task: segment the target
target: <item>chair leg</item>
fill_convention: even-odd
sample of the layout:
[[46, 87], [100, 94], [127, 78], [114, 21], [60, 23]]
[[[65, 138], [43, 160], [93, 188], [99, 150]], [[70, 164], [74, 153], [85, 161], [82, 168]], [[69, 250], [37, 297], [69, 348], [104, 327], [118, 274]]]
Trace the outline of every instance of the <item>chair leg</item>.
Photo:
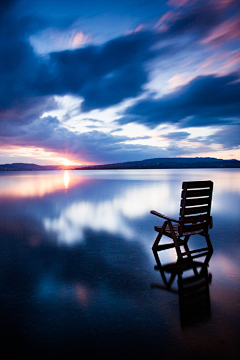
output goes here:
[[153, 251], [156, 250], [157, 247], [160, 241], [164, 231], [167, 225], [167, 221], [165, 221], [162, 227], [160, 232], [159, 232], [153, 245], [152, 248]]
[[[194, 266], [194, 262], [190, 253], [190, 250], [186, 242], [184, 245], [185, 252], [186, 251], [188, 254], [189, 252], [188, 257], [190, 261], [193, 266], [193, 271], [195, 275], [196, 276], [200, 275], [199, 274], [197, 270], [196, 266]], [[189, 239], [190, 236], [189, 235], [187, 236], [185, 237], [184, 242], [186, 238], [187, 237]]]
[[182, 257], [181, 250], [179, 245], [178, 240], [175, 234], [171, 221], [168, 221], [168, 225], [171, 232], [172, 238], [175, 245], [176, 250], [178, 258], [181, 259], [182, 259]]
[[209, 234], [208, 233], [204, 235], [208, 246], [209, 248], [209, 250], [213, 251], [213, 249]]
[[209, 249], [208, 254], [206, 256], [204, 263], [207, 267], [208, 266], [210, 259], [213, 253], [213, 249], [209, 234], [206, 234], [204, 235], [207, 243], [207, 245]]
[[186, 245], [190, 237], [190, 235], [186, 235], [184, 238], [183, 242], [184, 242]]

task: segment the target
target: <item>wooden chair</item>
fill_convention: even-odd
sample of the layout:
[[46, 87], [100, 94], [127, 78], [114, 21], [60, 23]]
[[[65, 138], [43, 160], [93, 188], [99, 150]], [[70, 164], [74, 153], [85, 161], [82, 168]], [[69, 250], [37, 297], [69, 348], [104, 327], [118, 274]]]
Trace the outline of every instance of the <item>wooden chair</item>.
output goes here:
[[[213, 187], [213, 182], [209, 180], [207, 181], [191, 181], [183, 182], [182, 189], [179, 220], [168, 217], [154, 210], [151, 211], [151, 214], [155, 215], [165, 220], [162, 226], [155, 226], [154, 229], [158, 234], [152, 248], [158, 266], [161, 267], [157, 253], [159, 251], [175, 248], [179, 260], [186, 259], [193, 260], [194, 258], [206, 256], [204, 263], [208, 263], [213, 251], [213, 249], [208, 232], [212, 225], [213, 227], [211, 214], [210, 216]], [[190, 251], [188, 244], [189, 238], [194, 235], [200, 235], [206, 238], [207, 247], [196, 249]], [[173, 242], [165, 244], [159, 244], [163, 235], [164, 235], [173, 240]]]

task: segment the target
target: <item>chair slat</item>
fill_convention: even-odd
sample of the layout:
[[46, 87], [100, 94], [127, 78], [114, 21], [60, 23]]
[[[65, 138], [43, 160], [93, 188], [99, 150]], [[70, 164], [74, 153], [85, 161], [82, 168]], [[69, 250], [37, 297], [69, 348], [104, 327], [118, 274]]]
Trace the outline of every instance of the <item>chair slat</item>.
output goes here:
[[[185, 206], [194, 206], [207, 204], [208, 206], [210, 203], [210, 199], [209, 197], [205, 197], [203, 198], [195, 198], [191, 199], [193, 198], [187, 199], [185, 201]], [[183, 205], [183, 198], [181, 201], [181, 208]]]
[[181, 233], [185, 233], [188, 232], [188, 233], [197, 231], [198, 230], [205, 230], [207, 226], [207, 224], [205, 221], [204, 223], [190, 224], [186, 225], [182, 225], [182, 227], [180, 228]]
[[207, 213], [209, 210], [209, 206], [207, 205], [205, 206], [199, 206], [186, 208], [182, 208], [181, 207], [180, 214], [184, 216], [185, 215], [199, 214], [203, 213]]
[[202, 214], [200, 215], [196, 215], [184, 217], [183, 218], [182, 220], [184, 224], [189, 224], [194, 223], [207, 221], [208, 224], [209, 217], [208, 214]]
[[196, 188], [194, 189], [201, 188], [210, 188], [214, 185], [213, 184], [211, 180], [206, 180], [208, 181], [195, 181], [183, 182], [183, 188], [190, 189]]
[[[211, 197], [211, 190], [209, 189], [202, 189], [198, 190], [188, 190], [186, 193], [186, 198], [197, 197], [202, 197], [204, 196]], [[182, 191], [182, 198], [184, 198], [184, 191]]]

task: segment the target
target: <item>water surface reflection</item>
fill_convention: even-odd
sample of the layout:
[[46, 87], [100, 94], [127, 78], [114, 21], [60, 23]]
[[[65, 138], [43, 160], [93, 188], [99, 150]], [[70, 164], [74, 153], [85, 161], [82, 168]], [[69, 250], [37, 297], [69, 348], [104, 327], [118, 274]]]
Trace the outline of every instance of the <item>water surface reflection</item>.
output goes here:
[[[37, 351], [46, 358], [57, 356], [80, 357], [85, 352], [89, 357], [104, 355], [106, 359], [142, 356], [168, 358], [172, 356], [187, 359], [214, 358], [223, 359], [227, 356], [237, 360], [239, 353], [239, 286], [240, 274], [239, 270], [240, 252], [239, 237], [240, 189], [240, 172], [236, 170], [139, 170], [133, 171], [62, 171], [0, 174], [0, 234], [1, 238], [0, 253], [0, 304], [2, 353], [8, 354], [10, 358], [18, 358], [18, 352], [30, 357]], [[154, 227], [156, 221], [149, 212], [152, 208], [174, 217], [178, 216], [181, 185], [183, 180], [211, 179], [215, 182], [212, 211], [214, 226], [210, 234], [214, 250], [209, 267], [214, 279], [210, 287], [211, 309], [211, 320], [182, 331], [178, 297], [170, 292], [151, 291], [150, 283], [159, 283], [159, 274], [154, 269], [155, 261], [151, 249], [155, 236]], [[171, 252], [164, 260], [171, 262], [176, 258]]]
[[58, 171], [32, 172], [22, 172], [18, 173], [14, 172], [9, 174], [1, 173], [0, 171], [0, 181], [1, 185], [0, 190], [0, 196], [8, 198], [15, 197], [24, 197], [22, 198], [31, 197], [42, 197], [48, 194], [64, 189], [68, 189], [69, 185], [74, 186], [82, 181], [81, 176], [76, 176], [72, 175], [70, 178], [70, 171]]

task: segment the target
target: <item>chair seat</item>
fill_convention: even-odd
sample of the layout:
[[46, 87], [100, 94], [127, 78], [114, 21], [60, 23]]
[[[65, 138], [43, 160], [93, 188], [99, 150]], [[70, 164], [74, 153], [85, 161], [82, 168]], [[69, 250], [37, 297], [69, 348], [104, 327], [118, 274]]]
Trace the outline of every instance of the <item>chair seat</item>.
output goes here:
[[[185, 232], [180, 236], [194, 235], [198, 234], [202, 234], [203, 232], [203, 230], [201, 229], [199, 230], [189, 232]], [[163, 233], [165, 235], [171, 238], [172, 238], [172, 235], [169, 226], [167, 225]], [[176, 236], [177, 237], [179, 237], [179, 233], [178, 228], [179, 230], [179, 225], [173, 225], [173, 229]], [[160, 232], [161, 232], [162, 228], [162, 226], [154, 226], [155, 231]]]

